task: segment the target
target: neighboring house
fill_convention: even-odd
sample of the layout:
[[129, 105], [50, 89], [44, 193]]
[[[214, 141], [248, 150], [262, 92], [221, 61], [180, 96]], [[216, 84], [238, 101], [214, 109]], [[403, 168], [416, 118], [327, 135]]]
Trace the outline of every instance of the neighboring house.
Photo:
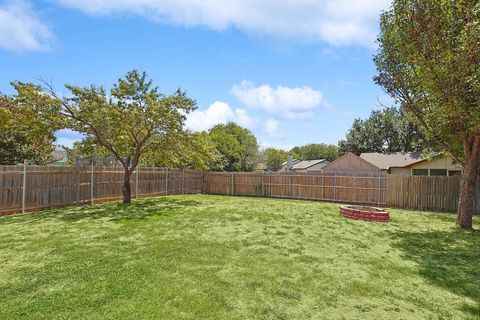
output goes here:
[[377, 167], [383, 172], [392, 174], [403, 175], [439, 176], [450, 176], [462, 174], [462, 168], [459, 164], [455, 164], [451, 157], [441, 154], [436, 155], [430, 158], [425, 158], [418, 152], [399, 152], [390, 154], [372, 153], [362, 153], [359, 157], [369, 162]]
[[415, 175], [438, 176], [445, 176], [460, 175], [462, 171], [462, 167], [458, 164], [454, 163], [452, 158], [443, 154], [439, 154], [427, 159], [421, 156], [420, 152], [415, 152], [405, 153], [400, 152], [389, 154], [371, 153], [362, 153], [359, 157], [379, 168], [383, 172], [395, 175]]
[[292, 170], [294, 172], [321, 172], [323, 167], [324, 167], [330, 163], [328, 160], [324, 159], [315, 159], [317, 160], [312, 160], [302, 161], [298, 162], [293, 165]]
[[358, 157], [352, 153], [348, 153], [342, 156], [323, 168], [323, 172], [339, 174], [353, 174], [374, 175], [379, 173], [387, 173], [395, 175], [417, 175], [446, 176], [459, 175], [462, 171], [462, 167], [458, 164], [454, 164], [452, 159], [448, 156], [440, 154], [428, 159], [423, 157], [418, 152], [404, 153], [399, 153], [390, 154], [370, 153], [363, 153]]
[[[397, 172], [396, 168], [397, 169], [406, 167], [415, 163], [423, 160], [420, 153], [416, 152], [408, 153], [402, 153], [400, 152], [396, 153], [389, 154], [373, 153], [361, 153], [360, 158], [372, 164], [378, 168], [384, 173], [392, 173], [391, 171]], [[402, 170], [404, 172], [400, 174], [409, 174]]]
[[66, 165], [68, 158], [68, 156], [66, 150], [60, 145], [54, 145], [54, 147], [53, 156], [54, 156], [56, 160], [51, 164], [54, 165], [61, 166]]
[[[279, 170], [277, 171], [282, 172], [288, 171], [287, 168], [287, 162], [286, 160], [283, 164], [282, 162], [282, 168]], [[292, 160], [292, 165], [294, 165], [300, 162], [301, 162], [301, 160], [293, 159]]]
[[377, 167], [369, 162], [361, 158], [354, 154], [349, 152], [343, 155], [322, 168], [322, 171], [325, 173], [342, 175], [354, 175], [358, 174], [365, 175], [378, 175], [381, 170]]
[[[302, 160], [293, 159], [292, 162], [292, 167], [290, 171], [293, 172], [321, 172], [323, 167], [329, 164], [329, 161], [325, 159], [320, 159], [301, 161]], [[287, 162], [282, 163], [282, 168], [278, 171], [281, 172], [285, 172], [290, 170], [287, 170]]]
[[[418, 175], [441, 176], [448, 176], [461, 175], [463, 170], [462, 166], [458, 163], [454, 163], [453, 159], [448, 156], [442, 155], [432, 158], [434, 159], [426, 159], [404, 168], [392, 168], [392, 174], [407, 174]], [[406, 170], [403, 172], [400, 170]]]

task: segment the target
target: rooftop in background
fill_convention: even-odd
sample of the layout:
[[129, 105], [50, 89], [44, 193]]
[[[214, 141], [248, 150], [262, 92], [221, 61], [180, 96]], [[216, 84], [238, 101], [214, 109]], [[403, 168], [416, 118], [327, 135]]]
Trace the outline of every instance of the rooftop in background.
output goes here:
[[315, 165], [326, 161], [326, 159], [317, 159], [315, 160], [310, 160], [302, 161], [298, 162], [293, 165], [292, 170], [300, 170], [309, 168]]
[[[292, 164], [296, 164], [300, 162], [301, 162], [301, 160], [295, 159], [293, 159], [292, 162]], [[286, 161], [282, 163], [282, 166], [286, 166], [287, 165], [287, 161]]]
[[425, 160], [426, 159], [422, 157], [420, 152], [398, 152], [390, 154], [370, 153], [362, 153], [359, 157], [363, 159], [374, 165], [380, 169], [387, 170], [392, 167], [404, 167], [409, 166], [418, 162]]

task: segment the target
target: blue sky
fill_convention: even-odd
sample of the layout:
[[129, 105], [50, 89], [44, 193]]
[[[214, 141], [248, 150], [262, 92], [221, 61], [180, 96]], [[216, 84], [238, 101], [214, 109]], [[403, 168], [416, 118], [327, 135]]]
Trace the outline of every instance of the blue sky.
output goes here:
[[[35, 82], [40, 77], [53, 82], [57, 91], [62, 92], [64, 83], [80, 85], [98, 84], [108, 87], [132, 68], [146, 71], [163, 93], [171, 93], [179, 86], [198, 102], [198, 110], [188, 117], [187, 126], [193, 130], [206, 130], [214, 124], [234, 121], [252, 130], [263, 147], [273, 146], [285, 148], [310, 143], [335, 143], [344, 137], [354, 118], [367, 117], [371, 110], [378, 107], [378, 99], [387, 104], [390, 99], [371, 81], [376, 72], [371, 58], [375, 51], [374, 40], [378, 31], [378, 17], [382, 9], [388, 8], [388, 2], [381, 0], [284, 0], [213, 0], [209, 1], [195, 0], [174, 1], [158, 0], [84, 0], [0, 1], [0, 92], [13, 93], [8, 82], [15, 80]], [[57, 134], [58, 142], [68, 146], [81, 136], [75, 133], [62, 131]]]

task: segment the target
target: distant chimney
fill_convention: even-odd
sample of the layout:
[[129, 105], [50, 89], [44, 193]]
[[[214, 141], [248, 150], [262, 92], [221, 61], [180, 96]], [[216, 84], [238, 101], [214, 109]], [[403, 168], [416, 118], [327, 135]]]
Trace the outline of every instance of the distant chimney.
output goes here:
[[287, 164], [286, 168], [288, 172], [289, 171], [292, 170], [293, 164], [293, 157], [290, 155], [288, 155], [287, 158]]

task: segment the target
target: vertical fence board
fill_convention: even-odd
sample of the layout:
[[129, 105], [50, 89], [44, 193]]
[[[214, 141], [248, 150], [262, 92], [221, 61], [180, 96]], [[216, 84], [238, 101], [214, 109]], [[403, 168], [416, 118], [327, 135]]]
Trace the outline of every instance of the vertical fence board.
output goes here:
[[[455, 211], [458, 205], [460, 176], [440, 177], [416, 176], [403, 176], [387, 175], [387, 205], [393, 207], [421, 210], [450, 211]], [[476, 205], [477, 211], [480, 211], [478, 200]], [[480, 188], [477, 188], [477, 195]]]

